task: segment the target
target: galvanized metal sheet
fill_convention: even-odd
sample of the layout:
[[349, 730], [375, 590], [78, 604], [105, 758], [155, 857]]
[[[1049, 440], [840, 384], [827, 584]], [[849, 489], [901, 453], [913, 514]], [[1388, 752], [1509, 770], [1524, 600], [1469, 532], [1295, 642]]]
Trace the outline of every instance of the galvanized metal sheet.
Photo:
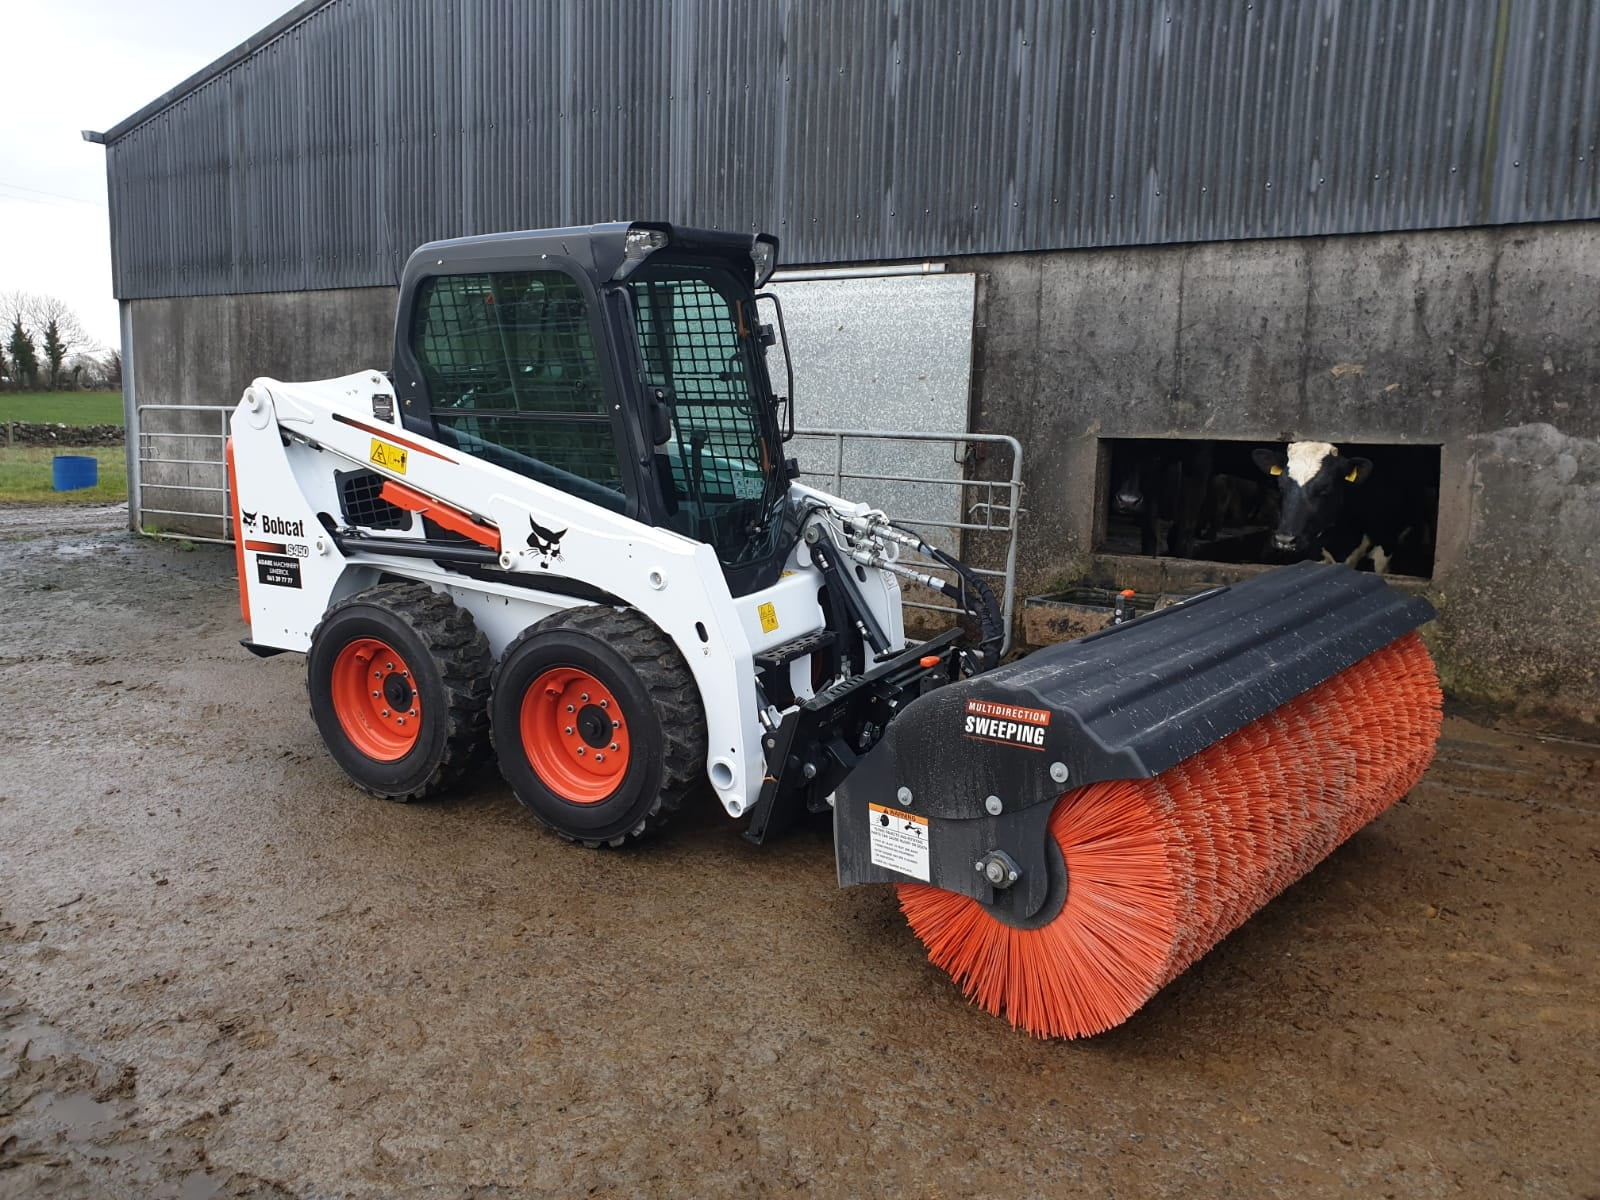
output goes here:
[[1048, 249], [1596, 218], [1600, 213], [1600, 5], [1554, 0], [1306, 0], [1285, 4], [1023, 0], [666, 0], [644, 5], [622, 0], [327, 0], [107, 134], [116, 294], [121, 298], [392, 284], [407, 251], [430, 237], [635, 217], [779, 233], [787, 263], [857, 262]]
[[[772, 287], [781, 297], [794, 365], [796, 422], [800, 427], [962, 434], [968, 430], [975, 282], [970, 274], [786, 282]], [[809, 484], [873, 505], [898, 518], [944, 523], [962, 520], [961, 467], [948, 444], [859, 440], [839, 442], [800, 436], [791, 445]], [[784, 387], [780, 352], [770, 358], [776, 386]], [[928, 533], [944, 549], [959, 549], [947, 535]]]

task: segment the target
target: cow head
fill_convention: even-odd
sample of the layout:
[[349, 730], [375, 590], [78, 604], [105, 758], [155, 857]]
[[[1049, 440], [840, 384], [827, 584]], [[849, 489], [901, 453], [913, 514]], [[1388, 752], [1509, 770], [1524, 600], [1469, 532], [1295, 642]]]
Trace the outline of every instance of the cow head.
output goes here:
[[1140, 466], [1136, 464], [1127, 469], [1122, 475], [1113, 495], [1113, 506], [1116, 513], [1126, 516], [1136, 516], [1142, 514], [1145, 502], [1141, 480]]
[[1280, 515], [1273, 536], [1274, 549], [1314, 556], [1321, 551], [1323, 538], [1340, 518], [1348, 488], [1364, 483], [1373, 471], [1370, 459], [1344, 456], [1331, 444], [1320, 442], [1296, 442], [1288, 445], [1287, 452], [1264, 448], [1253, 451], [1253, 459], [1263, 471], [1277, 479], [1280, 492]]

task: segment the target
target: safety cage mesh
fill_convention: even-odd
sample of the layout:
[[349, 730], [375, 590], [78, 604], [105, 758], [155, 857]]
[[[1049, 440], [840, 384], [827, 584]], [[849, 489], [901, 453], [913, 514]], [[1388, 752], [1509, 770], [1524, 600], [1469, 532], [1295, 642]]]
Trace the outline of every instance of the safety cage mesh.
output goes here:
[[631, 282], [646, 383], [665, 391], [671, 411], [672, 437], [660, 450], [668, 475], [675, 526], [700, 540], [711, 542], [725, 561], [765, 553], [764, 538], [751, 536], [750, 525], [762, 525], [773, 467], [758, 409], [764, 393], [752, 377], [751, 366], [755, 345], [743, 304], [716, 288], [714, 275], [681, 264], [647, 268]]

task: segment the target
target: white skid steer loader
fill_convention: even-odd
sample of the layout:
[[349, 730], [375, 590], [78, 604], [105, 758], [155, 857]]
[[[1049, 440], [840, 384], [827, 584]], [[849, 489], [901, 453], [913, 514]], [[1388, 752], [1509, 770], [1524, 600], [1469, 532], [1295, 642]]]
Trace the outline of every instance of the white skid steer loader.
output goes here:
[[[832, 805], [840, 883], [924, 884], [973, 904], [991, 929], [1042, 932], [1071, 918], [1073, 852], [1051, 819], [1077, 790], [1104, 780], [1150, 780], [1407, 634], [1432, 615], [1429, 607], [1344, 568], [1291, 567], [996, 670], [1002, 628], [992, 595], [973, 571], [873, 509], [804, 486], [783, 451], [794, 413], [770, 383], [764, 350], [783, 335], [779, 302], [759, 289], [776, 265], [776, 240], [642, 222], [463, 238], [421, 246], [403, 270], [392, 367], [309, 384], [256, 379], [232, 416], [228, 459], [246, 647], [256, 653], [305, 652], [312, 714], [330, 753], [362, 788], [408, 801], [439, 793], [492, 751], [518, 800], [558, 834], [590, 846], [618, 845], [660, 823], [691, 790], [706, 786], [756, 843]], [[901, 616], [901, 579], [939, 590], [970, 616], [970, 628], [908, 643]], [[1041, 1032], [1086, 1032], [1035, 1020], [1006, 998], [990, 1003]]]

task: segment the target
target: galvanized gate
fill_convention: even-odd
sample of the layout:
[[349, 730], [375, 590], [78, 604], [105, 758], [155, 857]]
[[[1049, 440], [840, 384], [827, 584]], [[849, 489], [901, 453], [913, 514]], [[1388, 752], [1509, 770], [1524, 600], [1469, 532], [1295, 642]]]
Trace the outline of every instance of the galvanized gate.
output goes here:
[[181, 538], [189, 541], [232, 542], [233, 534], [225, 454], [229, 417], [235, 405], [195, 405], [143, 404], [136, 406], [134, 428], [128, 432], [138, 450], [131, 460], [130, 501], [137, 528], [152, 536]]
[[[1016, 595], [1016, 566], [1022, 486], [1022, 451], [1019, 441], [1010, 435], [798, 428], [793, 445], [802, 464], [802, 480], [843, 498], [868, 501], [883, 509], [894, 521], [920, 532], [926, 541], [963, 558], [976, 573], [998, 581], [1004, 624], [1003, 654], [1011, 649]], [[958, 615], [961, 610], [932, 598], [936, 593], [908, 593], [903, 596], [905, 607]], [[880, 464], [903, 464], [909, 461], [922, 466], [920, 470]]]

